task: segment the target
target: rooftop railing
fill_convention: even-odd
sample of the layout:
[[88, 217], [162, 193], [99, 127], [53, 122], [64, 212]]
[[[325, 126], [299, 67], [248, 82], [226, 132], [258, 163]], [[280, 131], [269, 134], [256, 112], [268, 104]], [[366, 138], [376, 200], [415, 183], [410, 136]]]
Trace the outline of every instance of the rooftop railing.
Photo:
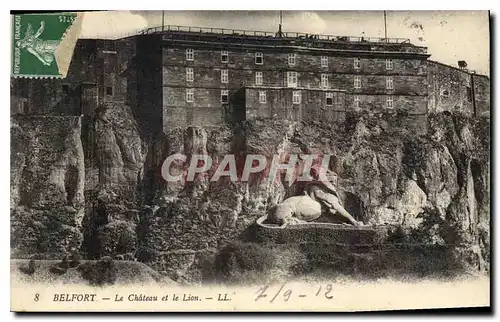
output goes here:
[[273, 38], [298, 39], [303, 39], [350, 42], [390, 43], [393, 44], [404, 43], [410, 43], [410, 40], [406, 38], [387, 38], [365, 37], [341, 36], [314, 34], [295, 32], [283, 32], [279, 36], [277, 32], [242, 30], [235, 29], [215, 28], [186, 26], [167, 25], [144, 29], [138, 33], [143, 35], [166, 32], [186, 32], [193, 33], [216, 34], [232, 36], [247, 36]]

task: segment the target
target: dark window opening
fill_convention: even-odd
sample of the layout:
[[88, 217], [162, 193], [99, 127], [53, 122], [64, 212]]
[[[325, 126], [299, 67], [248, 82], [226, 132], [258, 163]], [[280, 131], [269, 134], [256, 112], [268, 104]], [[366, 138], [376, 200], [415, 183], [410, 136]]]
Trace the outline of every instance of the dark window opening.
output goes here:
[[113, 87], [108, 86], [107, 88], [106, 86], [106, 95], [111, 96], [113, 95]]
[[259, 65], [263, 64], [263, 54], [261, 53], [256, 53], [255, 58], [255, 64], [259, 64]]
[[62, 85], [62, 90], [64, 94], [68, 94], [69, 92], [69, 85], [65, 84]]
[[228, 103], [228, 95], [221, 95], [221, 102], [224, 103]]
[[23, 113], [26, 114], [29, 112], [29, 105], [27, 101], [23, 101], [22, 104]]
[[228, 58], [228, 53], [222, 53], [221, 56], [221, 62], [226, 63], [227, 63], [229, 59]]
[[470, 102], [472, 102], [472, 91], [470, 86], [468, 86], [467, 89], [467, 100]]
[[332, 106], [333, 104], [333, 98], [331, 97], [327, 97], [326, 100], [326, 105], [328, 106]]

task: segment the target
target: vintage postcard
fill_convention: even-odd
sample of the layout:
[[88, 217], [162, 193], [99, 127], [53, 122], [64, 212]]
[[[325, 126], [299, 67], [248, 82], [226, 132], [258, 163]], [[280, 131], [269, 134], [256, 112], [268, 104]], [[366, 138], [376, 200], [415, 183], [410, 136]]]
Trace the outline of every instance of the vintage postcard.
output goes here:
[[343, 312], [474, 307], [490, 308], [490, 128], [489, 11], [128, 11], [74, 12], [12, 13], [10, 152], [11, 311], [21, 312], [56, 311], [165, 311], [272, 311]]

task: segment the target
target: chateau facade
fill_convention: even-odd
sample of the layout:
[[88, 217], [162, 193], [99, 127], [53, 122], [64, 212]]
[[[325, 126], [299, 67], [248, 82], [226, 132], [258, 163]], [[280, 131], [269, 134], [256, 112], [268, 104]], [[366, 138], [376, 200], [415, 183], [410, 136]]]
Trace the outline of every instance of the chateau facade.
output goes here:
[[156, 132], [184, 126], [208, 126], [260, 117], [277, 117], [295, 119], [329, 120], [342, 119], [348, 111], [404, 110], [411, 115], [423, 115], [433, 112], [458, 109], [473, 115], [489, 114], [490, 85], [488, 77], [429, 60], [427, 48], [413, 45], [406, 39], [387, 39], [282, 33], [278, 35], [265, 32], [170, 26], [145, 30], [142, 34], [117, 40], [85, 39], [78, 40], [66, 79], [12, 79], [11, 90], [14, 97], [11, 104], [11, 113], [24, 113], [66, 115], [91, 114], [103, 102], [125, 103], [130, 106], [142, 124]]

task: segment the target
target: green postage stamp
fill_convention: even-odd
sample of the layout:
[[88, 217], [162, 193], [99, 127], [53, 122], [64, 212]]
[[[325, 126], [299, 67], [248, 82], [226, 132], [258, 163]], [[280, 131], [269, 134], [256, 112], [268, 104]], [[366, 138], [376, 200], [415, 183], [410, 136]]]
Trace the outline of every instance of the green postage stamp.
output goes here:
[[12, 15], [12, 67], [11, 72], [13, 77], [65, 77], [71, 59], [71, 55], [81, 26], [81, 20], [78, 13], [41, 13], [37, 14], [18, 14]]

